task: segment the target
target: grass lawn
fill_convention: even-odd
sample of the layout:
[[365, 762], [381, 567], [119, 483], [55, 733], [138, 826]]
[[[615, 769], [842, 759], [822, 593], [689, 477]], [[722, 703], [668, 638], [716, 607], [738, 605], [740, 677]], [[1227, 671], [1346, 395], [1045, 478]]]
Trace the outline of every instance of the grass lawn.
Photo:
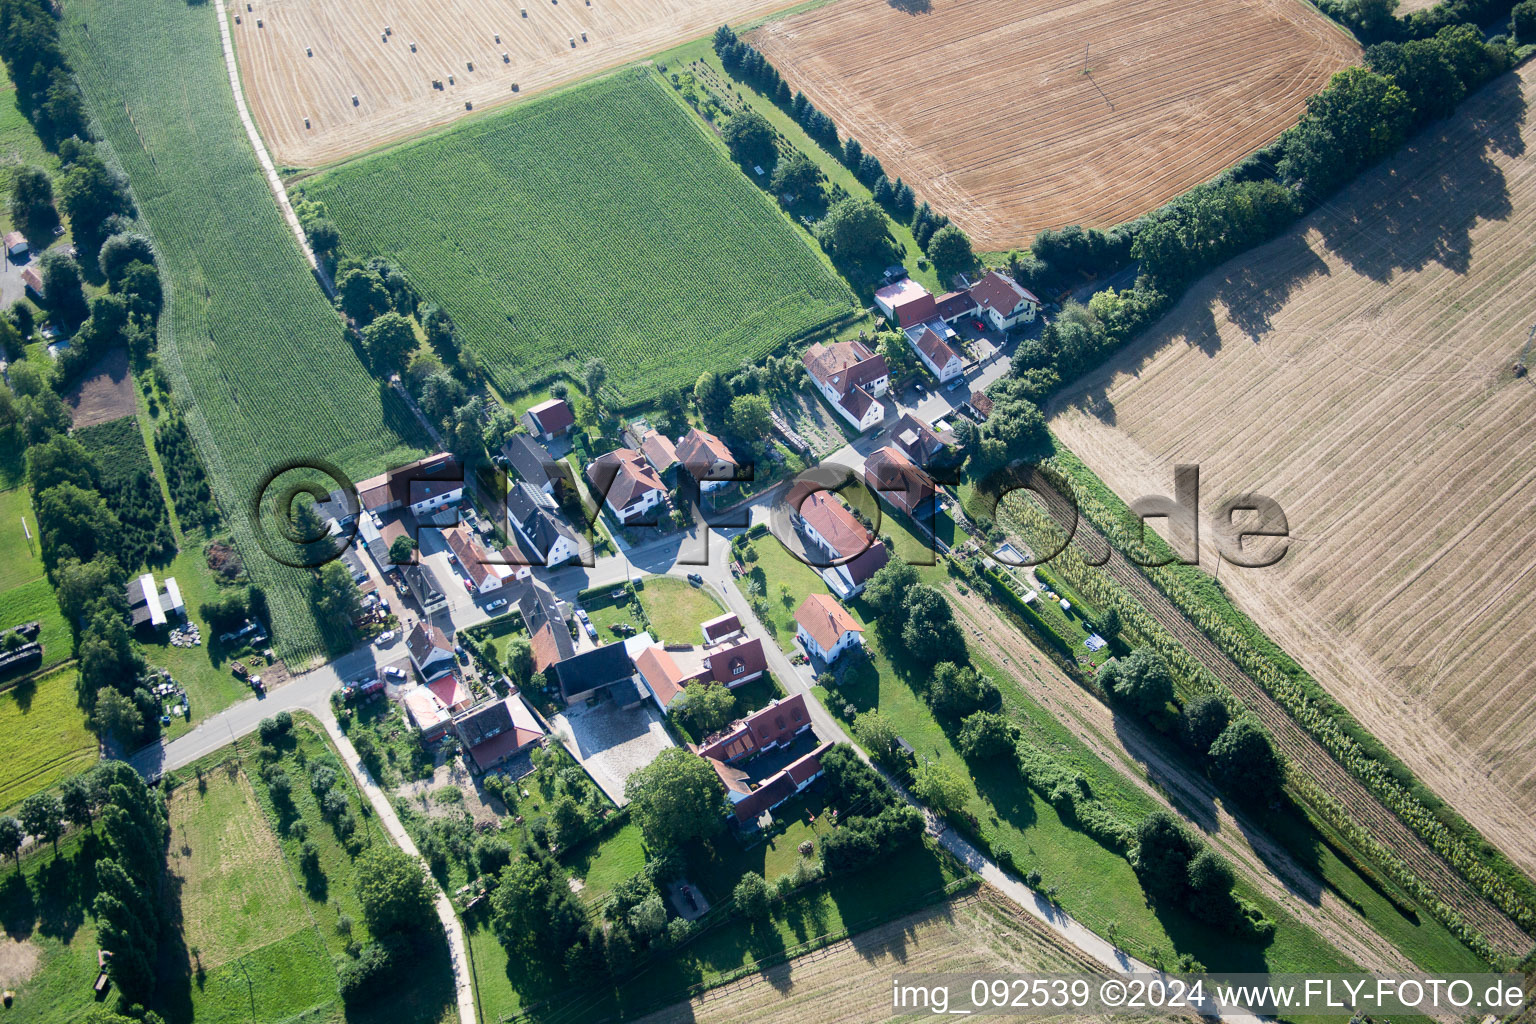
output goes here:
[[[598, 634], [597, 643], [608, 643], [621, 637], [612, 627], [623, 624], [627, 624], [637, 630], [644, 630], [645, 624], [633, 601], [626, 591], [622, 597], [616, 599], [610, 596], [612, 591], [605, 590], [581, 600], [580, 607], [585, 610]], [[622, 590], [624, 586], [620, 583], [611, 590]], [[655, 579], [647, 579], [647, 586]]]
[[42, 578], [44, 571], [39, 552], [39, 532], [31, 504], [30, 493], [26, 487], [16, 487], [0, 492], [0, 591]]
[[8, 861], [0, 870], [0, 921], [4, 928], [0, 943], [26, 943], [38, 952], [37, 968], [27, 981], [7, 985], [17, 992], [12, 1006], [5, 1013], [6, 1024], [60, 1024], [78, 1019], [94, 1005], [92, 987], [98, 971], [96, 929], [88, 911], [96, 891], [94, 864], [102, 849], [96, 834], [76, 831], [63, 838], [57, 858], [48, 844], [23, 859], [19, 873]]
[[363, 733], [371, 736], [379, 750], [377, 778], [383, 786], [392, 788], [408, 781], [430, 778], [434, 769], [432, 753], [419, 741], [420, 731], [409, 722], [401, 706], [376, 694], [376, 698], [353, 704], [351, 717], [342, 719], [341, 728], [354, 743]]
[[579, 895], [588, 906], [596, 906], [621, 882], [638, 872], [645, 863], [645, 850], [639, 827], [631, 822], [596, 842], [590, 842], [562, 856], [573, 877], [579, 879], [585, 884]]
[[832, 594], [815, 569], [801, 561], [769, 533], [750, 541], [738, 556], [748, 568], [747, 585], [755, 580], [761, 587], [761, 596], [766, 603], [768, 614], [765, 626], [784, 652], [794, 652], [795, 611], [810, 594]]
[[87, 729], [84, 716], [77, 706], [75, 687], [76, 671], [72, 668], [61, 668], [29, 679], [0, 693], [0, 811], [15, 806], [26, 797], [94, 764], [97, 759], [97, 740]]
[[73, 642], [70, 631], [57, 602], [53, 589], [46, 578], [41, 578], [0, 592], [0, 629], [36, 620], [42, 623], [39, 639], [43, 646], [42, 668], [56, 665], [72, 656]]
[[691, 585], [684, 580], [668, 576], [647, 576], [639, 595], [654, 636], [659, 642], [701, 644], [703, 640], [700, 624], [722, 614], [725, 610], [719, 601], [704, 588]]

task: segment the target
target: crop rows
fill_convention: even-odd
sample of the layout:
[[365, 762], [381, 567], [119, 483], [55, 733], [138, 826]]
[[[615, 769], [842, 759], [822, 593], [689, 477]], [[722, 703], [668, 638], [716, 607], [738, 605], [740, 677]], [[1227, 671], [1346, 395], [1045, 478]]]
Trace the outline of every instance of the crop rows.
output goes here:
[[[1076, 500], [1088, 516], [1084, 520], [1047, 485], [1037, 493], [1049, 516], [1060, 524], [1076, 523], [1073, 545], [1052, 563], [1105, 607], [1113, 606], [1187, 677], [1233, 697], [1264, 722], [1309, 797], [1328, 796], [1308, 800], [1450, 927], [1483, 954], [1524, 951], [1530, 941], [1511, 920], [1529, 921], [1529, 911], [1516, 894], [1465, 849], [1465, 845], [1387, 774], [1291, 683], [1288, 687], [1273, 666], [1243, 663], [1241, 668], [1185, 617], [1186, 612], [1122, 554], [1132, 542], [1118, 531], [1112, 515], [1081, 487], [1075, 488]], [[1009, 518], [1043, 532], [1059, 543], [1060, 534], [1026, 505], [1011, 505]], [[1117, 545], [1100, 573], [1088, 570], [1080, 551], [1103, 554], [1107, 542], [1100, 529], [1107, 526]]]
[[425, 297], [453, 315], [461, 343], [470, 347], [502, 393], [522, 391], [598, 356], [608, 363], [610, 387], [621, 405], [653, 399], [664, 387], [691, 386], [705, 369], [732, 369], [851, 311], [852, 297], [816, 252], [742, 174], [650, 70], [624, 72], [338, 168], [305, 185], [305, 195], [325, 202], [351, 255], [385, 257], [401, 265]]
[[324, 639], [309, 609], [306, 574], [271, 562], [256, 544], [248, 508], [266, 473], [289, 460], [327, 459], [357, 479], [419, 455], [413, 420], [366, 371], [281, 220], [239, 123], [224, 69], [213, 8], [158, 0], [81, 0], [68, 6], [64, 35], [100, 131], [131, 182], [143, 225], [155, 240], [168, 294], [158, 343], [172, 386], [249, 571], [267, 595], [280, 654], [291, 660], [308, 661], [323, 650]]

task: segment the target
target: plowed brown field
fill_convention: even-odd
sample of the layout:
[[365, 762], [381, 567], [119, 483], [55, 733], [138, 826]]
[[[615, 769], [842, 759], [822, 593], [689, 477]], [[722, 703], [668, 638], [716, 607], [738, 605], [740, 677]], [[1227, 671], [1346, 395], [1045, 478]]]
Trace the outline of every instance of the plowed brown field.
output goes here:
[[346, 0], [233, 0], [229, 10], [242, 21], [232, 26], [246, 99], [277, 164], [304, 168], [329, 163], [389, 141], [406, 137], [466, 114], [466, 102], [478, 109], [513, 100], [513, 82], [520, 96], [633, 60], [711, 31], [721, 23], [746, 20], [789, 5], [790, 0]]
[[1307, 97], [1360, 56], [1354, 41], [1302, 0], [1089, 0], [1068, 4], [1039, 0], [843, 0], [766, 25], [749, 35], [787, 79], [879, 158], [891, 177], [902, 176], [919, 194], [966, 229], [979, 250], [1000, 250], [1027, 243], [1039, 229], [1075, 224], [1104, 227], [1139, 216], [1266, 144], [1295, 121]]
[[1121, 496], [1171, 492], [1172, 463], [1200, 463], [1205, 512], [1226, 494], [1255, 489], [1281, 502], [1294, 538], [1284, 561], [1269, 570], [1224, 569], [1221, 579], [1241, 606], [1420, 776], [1528, 872], [1536, 872], [1536, 625], [1536, 385], [1510, 370], [1527, 341], [1536, 293], [1536, 170], [1526, 112], [1536, 87], [1530, 71], [1491, 83], [1452, 120], [1426, 133], [1285, 236], [1209, 274], [1155, 330], [1057, 403], [1050, 426]]

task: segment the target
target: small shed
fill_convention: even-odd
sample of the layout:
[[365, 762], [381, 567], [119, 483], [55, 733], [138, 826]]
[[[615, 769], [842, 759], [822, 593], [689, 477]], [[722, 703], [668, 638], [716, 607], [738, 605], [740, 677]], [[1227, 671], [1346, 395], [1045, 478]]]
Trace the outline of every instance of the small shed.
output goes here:
[[11, 257], [23, 256], [29, 252], [29, 246], [25, 236], [19, 231], [13, 230], [4, 234], [4, 242], [6, 249], [6, 254]]

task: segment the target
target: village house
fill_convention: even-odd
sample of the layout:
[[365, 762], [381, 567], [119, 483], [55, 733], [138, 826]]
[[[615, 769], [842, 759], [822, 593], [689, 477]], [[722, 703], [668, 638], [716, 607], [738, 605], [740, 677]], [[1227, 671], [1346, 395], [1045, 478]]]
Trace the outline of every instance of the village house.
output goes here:
[[947, 383], [964, 375], [964, 363], [960, 353], [947, 342], [946, 335], [953, 336], [953, 331], [936, 319], [905, 329], [904, 334], [908, 343], [924, 366], [942, 383]]
[[529, 409], [521, 419], [521, 423], [538, 439], [546, 442], [567, 434], [575, 424], [574, 416], [569, 406], [564, 400], [552, 398]]
[[407, 648], [413, 664], [423, 679], [431, 680], [452, 670], [454, 663], [453, 643], [444, 631], [432, 625], [418, 622], [407, 636]]
[[681, 438], [675, 448], [676, 459], [699, 484], [701, 492], [707, 493], [728, 485], [735, 480], [740, 471], [740, 466], [724, 441], [714, 434], [695, 428]]
[[546, 735], [545, 730], [519, 693], [515, 692], [503, 699], [479, 705], [453, 717], [453, 724], [469, 760], [478, 772], [483, 773], [522, 753]]
[[448, 605], [447, 597], [430, 568], [423, 564], [417, 563], [400, 566], [400, 571], [408, 589], [424, 616], [429, 617], [439, 611], [447, 609]]
[[953, 432], [947, 431], [942, 436], [909, 412], [903, 414], [891, 429], [889, 437], [893, 444], [916, 465], [925, 466], [942, 453], [953, 440]]
[[519, 566], [507, 564], [508, 560], [487, 550], [465, 525], [459, 524], [444, 533], [450, 549], [461, 570], [469, 580], [476, 594], [485, 594], [499, 589], [517, 575]]
[[655, 471], [661, 478], [666, 479], [668, 474], [678, 463], [677, 451], [673, 443], [664, 435], [653, 428], [641, 434], [638, 440], [639, 449]]
[[811, 377], [823, 395], [844, 418], [861, 433], [877, 425], [884, 419], [884, 409], [878, 399], [886, 394], [890, 384], [890, 373], [884, 358], [871, 352], [863, 342], [852, 340], [828, 344], [815, 343], [805, 352], [802, 359]]
[[936, 300], [936, 317], [951, 325], [962, 319], [979, 315], [979, 308], [969, 289], [945, 293]]
[[425, 685], [416, 685], [404, 691], [400, 697], [400, 701], [410, 719], [416, 726], [423, 742], [432, 742], [442, 737], [451, 725], [453, 714], [436, 694]]
[[587, 468], [586, 475], [598, 493], [602, 494], [604, 503], [621, 523], [627, 524], [644, 518], [661, 504], [666, 489], [656, 471], [641, 453], [635, 449], [621, 448], [605, 454], [592, 461]]
[[550, 567], [561, 565], [577, 556], [581, 548], [580, 538], [558, 514], [558, 507], [551, 497], [525, 483], [520, 482], [509, 489], [507, 500], [508, 521], [522, 552], [520, 561]]
[[825, 594], [812, 594], [800, 605], [795, 614], [797, 626], [796, 637], [808, 653], [829, 664], [851, 647], [862, 646], [863, 627], [832, 596]]
[[[801, 693], [776, 701], [738, 721], [718, 735], [707, 739], [693, 751], [710, 763], [723, 783], [731, 813], [738, 825], [754, 825], [775, 808], [807, 788], [822, 774], [821, 759], [832, 743], [815, 744], [809, 710]], [[765, 753], [792, 758], [780, 768], [754, 780], [753, 762]], [[795, 757], [797, 740], [805, 751]]]
[[992, 270], [970, 288], [970, 294], [981, 312], [983, 319], [990, 323], [993, 329], [1001, 331], [1010, 329], [1020, 323], [1034, 321], [1040, 303], [1037, 297], [1005, 274]]
[[889, 554], [883, 542], [879, 541], [857, 519], [837, 495], [828, 491], [814, 491], [800, 504], [796, 521], [806, 536], [826, 553], [827, 559], [835, 563], [816, 570], [841, 599], [848, 600], [862, 592], [870, 577], [888, 562]]
[[529, 635], [534, 672], [541, 673], [574, 655], [575, 647], [570, 631], [560, 610], [559, 603], [548, 586], [536, 579], [530, 579], [521, 584], [522, 588], [512, 601], [518, 606], [525, 628]]
[[909, 515], [920, 521], [930, 509], [937, 492], [936, 484], [923, 470], [913, 463], [901, 449], [888, 445], [870, 454], [865, 460], [864, 473], [866, 481], [878, 494]]
[[760, 639], [748, 637], [736, 616], [727, 614], [708, 621], [701, 626], [705, 641], [704, 645], [652, 645], [639, 652], [634, 660], [636, 668], [651, 697], [664, 714], [669, 713], [675, 700], [689, 683], [719, 684], [734, 688], [760, 678], [767, 670], [767, 656]]
[[501, 454], [507, 465], [521, 481], [545, 494], [554, 495], [556, 462], [547, 450], [532, 438], [524, 434], [512, 434], [501, 447]]
[[931, 293], [919, 283], [908, 277], [877, 290], [874, 294], [875, 305], [893, 325], [904, 329], [937, 316], [937, 305]]
[[382, 513], [405, 508], [419, 518], [427, 517], [462, 499], [464, 482], [462, 467], [451, 454], [441, 453], [362, 481], [357, 485], [361, 506], [371, 513]]

